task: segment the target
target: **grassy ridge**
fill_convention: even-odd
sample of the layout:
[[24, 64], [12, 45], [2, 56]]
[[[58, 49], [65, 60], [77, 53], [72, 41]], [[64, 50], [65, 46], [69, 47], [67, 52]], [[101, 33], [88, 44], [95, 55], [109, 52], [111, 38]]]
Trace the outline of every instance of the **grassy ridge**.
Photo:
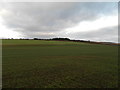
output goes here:
[[105, 88], [117, 87], [118, 75], [118, 56], [118, 47], [116, 46], [99, 45], [93, 44], [89, 44], [77, 42], [48, 41], [30, 40], [3, 40], [3, 87], [13, 87], [18, 88], [22, 87], [35, 88], [55, 88], [55, 87], [59, 88], [63, 88], [63, 87], [67, 88], [69, 87], [73, 88], [80, 87], [78, 88], [107, 87]]
[[85, 44], [83, 43], [79, 43], [67, 41], [63, 42], [65, 41], [52, 41], [38, 40], [5, 40], [1, 41], [4, 42], [1, 44], [5, 46], [6, 45], [52, 45], [50, 44], [55, 45], [61, 45], [72, 44], [72, 45], [76, 44], [80, 45], [78, 44]]

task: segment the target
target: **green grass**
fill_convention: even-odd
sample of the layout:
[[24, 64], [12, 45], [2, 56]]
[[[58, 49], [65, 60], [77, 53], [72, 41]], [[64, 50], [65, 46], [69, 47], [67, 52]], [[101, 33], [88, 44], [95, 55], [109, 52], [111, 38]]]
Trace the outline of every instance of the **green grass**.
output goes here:
[[118, 46], [92, 44], [77, 42], [52, 41], [32, 40], [3, 40], [2, 43], [3, 43], [2, 52], [2, 57], [3, 75], [2, 80], [3, 78], [3, 82], [2, 84], [3, 88], [113, 88], [118, 87]]

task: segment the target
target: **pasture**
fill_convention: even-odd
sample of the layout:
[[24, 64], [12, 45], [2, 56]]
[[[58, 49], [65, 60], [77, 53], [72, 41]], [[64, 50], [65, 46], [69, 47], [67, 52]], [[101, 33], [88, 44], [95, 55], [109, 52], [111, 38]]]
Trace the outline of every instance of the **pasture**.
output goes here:
[[118, 87], [118, 46], [107, 45], [93, 44], [77, 42], [61, 41], [54, 41], [34, 40], [2, 40], [2, 70], [3, 68], [2, 77], [2, 87], [5, 88], [114, 88]]

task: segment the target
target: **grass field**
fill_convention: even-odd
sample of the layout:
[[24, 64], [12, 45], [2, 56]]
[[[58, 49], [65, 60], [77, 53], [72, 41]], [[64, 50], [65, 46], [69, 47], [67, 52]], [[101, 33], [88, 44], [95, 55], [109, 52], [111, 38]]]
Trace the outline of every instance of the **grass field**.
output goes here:
[[2, 74], [3, 74], [2, 78], [3, 82], [2, 84], [3, 88], [114, 88], [118, 87], [118, 46], [106, 45], [92, 44], [77, 42], [54, 41], [31, 40], [3, 40], [2, 43], [3, 43], [2, 50], [2, 62], [3, 70]]

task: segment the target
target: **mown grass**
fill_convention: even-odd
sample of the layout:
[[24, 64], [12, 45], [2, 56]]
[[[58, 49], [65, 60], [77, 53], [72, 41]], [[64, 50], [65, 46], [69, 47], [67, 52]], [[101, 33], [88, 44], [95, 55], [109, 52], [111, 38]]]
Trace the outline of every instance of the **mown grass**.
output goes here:
[[3, 88], [113, 88], [118, 87], [118, 46], [103, 45], [74, 42], [53, 41], [32, 40], [3, 40], [2, 56], [3, 75], [2, 80], [3, 78], [3, 82], [2, 84]]

